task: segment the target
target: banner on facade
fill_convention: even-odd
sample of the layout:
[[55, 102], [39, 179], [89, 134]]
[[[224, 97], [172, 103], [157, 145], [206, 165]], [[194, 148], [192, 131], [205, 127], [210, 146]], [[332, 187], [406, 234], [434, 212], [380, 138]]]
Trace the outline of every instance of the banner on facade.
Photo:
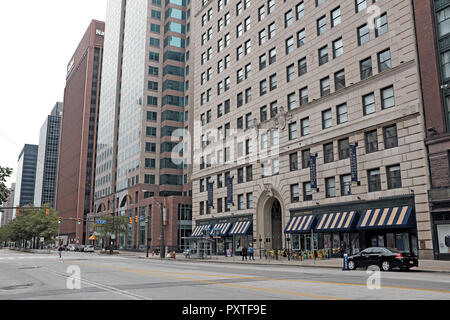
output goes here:
[[351, 145], [349, 146], [350, 150], [350, 153], [351, 169], [352, 182], [358, 182], [358, 174], [357, 155], [357, 145]]
[[227, 203], [229, 204], [233, 204], [233, 178], [231, 177], [227, 179]]
[[213, 208], [214, 208], [214, 182], [208, 182], [207, 187], [208, 197], [207, 206]]
[[317, 156], [315, 155], [311, 155], [310, 158], [310, 175], [311, 185], [311, 189], [316, 189], [318, 188], [317, 179]]

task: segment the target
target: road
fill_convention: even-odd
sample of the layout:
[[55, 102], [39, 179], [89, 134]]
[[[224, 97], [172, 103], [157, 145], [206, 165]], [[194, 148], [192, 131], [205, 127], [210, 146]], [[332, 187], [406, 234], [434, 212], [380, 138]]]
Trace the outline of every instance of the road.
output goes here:
[[[48, 255], [18, 253], [0, 249], [0, 300], [190, 300], [194, 301], [217, 300], [380, 300], [412, 299], [439, 300], [450, 300], [450, 274], [421, 272], [381, 272], [380, 289], [367, 288], [368, 278], [373, 275], [363, 270], [355, 271], [342, 271], [338, 269], [258, 265], [224, 264], [197, 262], [149, 260], [132, 257], [103, 256], [89, 253], [75, 253], [64, 252], [61, 261], [56, 253]], [[70, 270], [80, 270], [80, 278]], [[76, 287], [80, 282], [80, 290]], [[376, 280], [369, 283], [376, 284]]]

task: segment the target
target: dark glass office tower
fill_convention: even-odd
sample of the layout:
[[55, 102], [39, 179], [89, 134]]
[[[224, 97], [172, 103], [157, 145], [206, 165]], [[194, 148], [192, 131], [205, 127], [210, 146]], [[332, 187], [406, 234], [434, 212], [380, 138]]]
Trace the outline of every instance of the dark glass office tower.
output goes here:
[[39, 145], [30, 145], [26, 144], [23, 149], [19, 156], [18, 161], [17, 174], [16, 185], [14, 201], [14, 207], [18, 206], [22, 207], [26, 205], [33, 205], [34, 201], [36, 173], [38, 151]]
[[54, 207], [55, 203], [56, 184], [59, 149], [60, 128], [63, 104], [59, 101], [54, 107], [50, 115], [49, 115], [41, 128], [38, 157], [36, 179], [34, 202], [35, 207], [48, 204]]

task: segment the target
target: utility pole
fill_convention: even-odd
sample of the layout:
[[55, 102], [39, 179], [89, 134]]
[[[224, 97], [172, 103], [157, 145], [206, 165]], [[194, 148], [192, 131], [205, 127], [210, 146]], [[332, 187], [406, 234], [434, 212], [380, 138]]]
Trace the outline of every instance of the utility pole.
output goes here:
[[161, 259], [165, 259], [165, 244], [164, 227], [164, 208], [163, 204], [159, 203], [161, 212], [161, 256], [160, 254]]
[[110, 255], [113, 255], [114, 251], [113, 244], [115, 241], [115, 203], [116, 199], [115, 192], [115, 184], [114, 187], [112, 208], [112, 216], [113, 218], [112, 223], [112, 227], [110, 243]]

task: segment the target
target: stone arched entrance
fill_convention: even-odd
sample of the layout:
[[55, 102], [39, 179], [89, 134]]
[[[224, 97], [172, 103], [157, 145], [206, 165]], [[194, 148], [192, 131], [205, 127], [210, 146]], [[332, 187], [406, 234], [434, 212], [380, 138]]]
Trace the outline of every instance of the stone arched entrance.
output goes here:
[[[267, 250], [274, 249], [283, 249], [283, 240], [284, 242], [283, 227], [285, 225], [284, 216], [284, 207], [280, 197], [276, 195], [264, 193], [258, 202], [257, 219], [257, 237], [262, 239], [262, 248]], [[266, 240], [270, 240], [270, 242], [266, 242]]]

